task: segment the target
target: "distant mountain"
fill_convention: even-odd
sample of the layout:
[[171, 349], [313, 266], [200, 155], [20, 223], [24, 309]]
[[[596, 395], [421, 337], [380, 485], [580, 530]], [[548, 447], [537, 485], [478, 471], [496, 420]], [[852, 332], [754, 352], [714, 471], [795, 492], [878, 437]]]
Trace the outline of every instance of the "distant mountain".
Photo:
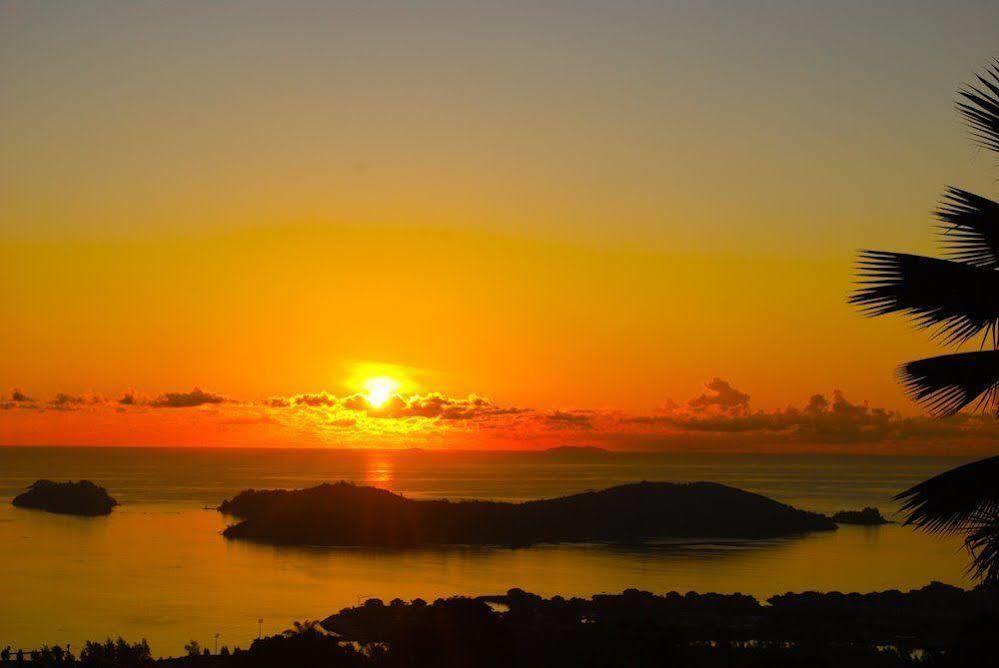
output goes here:
[[602, 448], [594, 446], [557, 446], [540, 451], [541, 454], [562, 458], [579, 458], [602, 457], [610, 456], [614, 454], [612, 451]]
[[385, 490], [341, 482], [300, 490], [245, 491], [222, 503], [219, 510], [243, 520], [223, 531], [226, 537], [255, 540], [274, 544], [403, 547], [431, 544], [528, 545], [541, 542], [630, 541], [669, 537], [766, 538], [837, 528], [828, 517], [803, 511], [756, 494], [710, 482], [682, 484], [642, 482], [552, 499], [513, 504], [483, 501], [411, 500]]
[[43, 479], [35, 482], [23, 493], [15, 497], [12, 502], [14, 506], [48, 511], [54, 513], [85, 516], [109, 515], [118, 502], [108, 494], [105, 489], [88, 480], [76, 482], [55, 482]]

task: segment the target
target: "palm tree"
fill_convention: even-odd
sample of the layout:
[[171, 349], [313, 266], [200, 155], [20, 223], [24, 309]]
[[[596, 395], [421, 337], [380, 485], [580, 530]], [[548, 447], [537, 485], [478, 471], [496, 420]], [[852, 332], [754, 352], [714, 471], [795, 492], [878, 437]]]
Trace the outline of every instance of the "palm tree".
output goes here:
[[[881, 251], [861, 251], [858, 264], [859, 286], [849, 300], [869, 316], [899, 313], [908, 316], [918, 328], [930, 329], [934, 338], [949, 346], [959, 346], [981, 336], [978, 351], [960, 352], [904, 363], [898, 373], [909, 395], [938, 417], [952, 415], [969, 405], [999, 415], [999, 203], [953, 186], [948, 189], [936, 214], [945, 259]], [[962, 533], [972, 558], [971, 573], [988, 584], [999, 584], [999, 456], [961, 466], [918, 484], [896, 496], [906, 514], [906, 523], [931, 532]], [[970, 126], [972, 138], [982, 147], [999, 153], [999, 59], [994, 59], [976, 81], [960, 90], [957, 108]]]
[[294, 621], [293, 627], [284, 631], [283, 635], [288, 636], [305, 635], [320, 634], [324, 634], [325, 630], [318, 620], [306, 620], [302, 621]]

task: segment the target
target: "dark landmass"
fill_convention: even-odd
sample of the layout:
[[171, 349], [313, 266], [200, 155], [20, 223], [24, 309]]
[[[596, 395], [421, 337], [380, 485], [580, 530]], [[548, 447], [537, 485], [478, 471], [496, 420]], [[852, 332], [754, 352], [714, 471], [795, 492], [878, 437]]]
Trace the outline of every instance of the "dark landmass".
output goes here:
[[867, 507], [860, 511], [839, 511], [832, 516], [833, 521], [840, 524], [848, 524], [874, 526], [891, 523], [882, 516], [877, 508], [871, 507]]
[[483, 501], [411, 500], [385, 490], [341, 482], [300, 490], [245, 491], [222, 503], [219, 510], [243, 520], [223, 531], [226, 537], [255, 540], [275, 544], [300, 544], [337, 546], [406, 547], [433, 544], [451, 544], [524, 546], [542, 542], [573, 542], [596, 541], [630, 542], [664, 537], [767, 538], [836, 528], [834, 523], [825, 516], [796, 509], [762, 496], [719, 484], [705, 482], [682, 484], [644, 482], [552, 499], [513, 504]]
[[615, 455], [612, 451], [602, 448], [594, 446], [557, 446], [541, 450], [539, 454], [561, 458], [577, 458], [581, 459], [598, 458], [604, 458]]
[[[640, 665], [644, 656], [677, 657], [695, 655], [707, 644], [736, 646], [747, 643], [773, 648], [787, 644], [799, 647], [848, 647], [868, 651], [886, 645], [908, 654], [915, 649], [931, 652], [952, 646], [982, 619], [999, 619], [999, 591], [979, 588], [970, 591], [934, 582], [918, 590], [855, 594], [805, 592], [774, 596], [763, 605], [753, 597], [740, 594], [654, 594], [632, 589], [617, 595], [597, 595], [590, 598], [544, 598], [515, 589], [502, 596], [438, 600], [431, 605], [419, 600], [408, 603], [396, 600], [387, 605], [375, 599], [323, 619], [321, 626], [343, 638], [361, 644], [382, 643], [398, 652], [405, 647], [413, 665], [463, 665], [453, 659], [467, 650], [478, 655], [466, 657], [470, 666], [482, 655], [505, 657], [498, 665]], [[467, 639], [464, 647], [447, 647], [446, 636]]]
[[191, 642], [187, 656], [153, 660], [146, 642], [132, 644], [121, 640], [85, 644], [78, 660], [67, 660], [63, 648], [43, 648], [34, 655], [33, 666], [173, 666], [177, 668], [337, 667], [348, 668], [621, 668], [663, 666], [714, 668], [826, 667], [831, 668], [949, 668], [999, 665], [999, 648], [993, 638], [999, 616], [999, 591], [980, 587], [970, 591], [935, 583], [917, 590], [856, 594], [806, 592], [772, 597], [766, 604], [744, 594], [654, 594], [636, 590], [587, 598], [542, 598], [515, 588], [500, 596], [383, 602], [375, 599], [341, 611], [320, 622], [297, 623], [285, 633], [254, 640], [248, 650], [222, 648], [216, 655]]
[[27, 490], [13, 499], [13, 506], [42, 510], [54, 513], [88, 516], [109, 515], [118, 502], [107, 493], [106, 489], [86, 480], [75, 482], [55, 482], [43, 479], [32, 484]]

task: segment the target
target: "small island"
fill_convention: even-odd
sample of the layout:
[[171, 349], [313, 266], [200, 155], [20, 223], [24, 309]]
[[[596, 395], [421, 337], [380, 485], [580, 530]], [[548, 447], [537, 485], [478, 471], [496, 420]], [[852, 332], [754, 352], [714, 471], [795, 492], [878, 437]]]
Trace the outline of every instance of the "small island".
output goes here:
[[35, 482], [24, 492], [14, 498], [12, 504], [17, 507], [35, 509], [55, 513], [82, 516], [95, 516], [108, 515], [118, 503], [105, 489], [88, 480], [59, 482], [43, 479]]
[[298, 490], [247, 490], [222, 503], [218, 510], [242, 520], [223, 531], [224, 537], [284, 545], [362, 546], [399, 548], [438, 544], [526, 546], [538, 543], [575, 542], [631, 542], [665, 538], [761, 539], [836, 529], [835, 523], [824, 515], [800, 510], [763, 496], [716, 483], [702, 482], [683, 484], [648, 482], [630, 484], [558, 498], [518, 503], [483, 501], [413, 500], [382, 489], [341, 482]]
[[862, 510], [858, 511], [839, 511], [832, 516], [832, 520], [839, 524], [846, 524], [870, 526], [877, 526], [892, 523], [883, 517], [877, 508], [873, 507], [866, 507]]

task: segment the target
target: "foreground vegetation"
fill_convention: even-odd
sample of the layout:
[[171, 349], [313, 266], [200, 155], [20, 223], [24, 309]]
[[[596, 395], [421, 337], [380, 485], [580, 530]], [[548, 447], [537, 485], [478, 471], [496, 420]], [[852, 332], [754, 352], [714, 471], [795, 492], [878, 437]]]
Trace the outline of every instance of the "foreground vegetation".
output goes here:
[[999, 591], [979, 587], [969, 591], [936, 583], [908, 592], [890, 591], [870, 594], [806, 593], [775, 596], [764, 605], [751, 596], [689, 593], [660, 595], [635, 590], [583, 599], [544, 598], [515, 589], [496, 597], [440, 599], [432, 603], [370, 600], [357, 607], [345, 609], [320, 622], [298, 623], [286, 633], [255, 640], [247, 650], [222, 651], [212, 656], [192, 641], [185, 657], [152, 660], [146, 643], [88, 643], [76, 660], [48, 649], [37, 654], [35, 665], [121, 666], [127, 668], [152, 665], [186, 667], [328, 666], [354, 668], [550, 666], [673, 666], [745, 668], [761, 666], [896, 667], [935, 667], [999, 665], [999, 653], [992, 636], [999, 618]]

